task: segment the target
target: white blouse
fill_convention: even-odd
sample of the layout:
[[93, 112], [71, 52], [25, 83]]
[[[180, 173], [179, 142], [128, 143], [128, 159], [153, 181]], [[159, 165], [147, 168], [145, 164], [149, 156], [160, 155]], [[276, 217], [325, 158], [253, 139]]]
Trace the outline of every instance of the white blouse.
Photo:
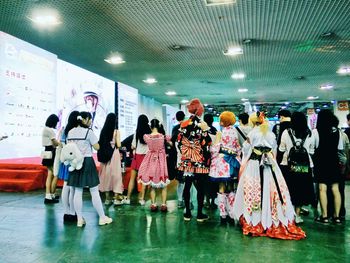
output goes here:
[[[279, 147], [279, 151], [284, 152], [282, 160], [280, 164], [283, 165], [288, 165], [288, 158], [290, 149], [293, 147], [293, 143], [288, 132], [288, 129], [287, 129], [283, 131], [281, 138], [281, 142]], [[309, 155], [310, 166], [312, 169], [313, 165], [312, 159], [310, 155], [314, 154], [315, 148], [315, 142], [313, 134], [312, 134], [306, 137], [303, 147], [305, 148]], [[303, 141], [299, 138], [296, 138], [293, 132], [292, 131], [295, 142], [299, 142]]]
[[136, 149], [136, 154], [146, 154], [148, 152], [148, 148], [147, 144], [144, 144], [142, 143], [138, 140], [136, 145], [136, 131], [133, 137], [132, 144], [133, 149], [137, 148]]
[[[85, 158], [86, 157], [92, 157], [92, 145], [98, 143], [98, 139], [91, 129], [90, 129], [88, 133], [87, 133], [88, 129], [86, 128], [80, 127], [76, 127], [69, 131], [67, 138], [67, 141], [72, 141], [76, 143], [79, 149]], [[86, 135], [87, 135], [86, 140], [73, 140], [76, 139], [84, 139]]]
[[45, 126], [42, 133], [42, 146], [52, 146], [53, 144], [51, 140], [56, 138], [55, 130], [52, 128], [47, 127]]

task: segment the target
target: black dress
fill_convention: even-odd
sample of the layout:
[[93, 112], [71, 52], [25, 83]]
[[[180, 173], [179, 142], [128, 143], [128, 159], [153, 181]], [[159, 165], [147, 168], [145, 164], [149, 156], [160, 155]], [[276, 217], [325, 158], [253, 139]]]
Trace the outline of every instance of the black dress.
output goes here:
[[319, 133], [319, 146], [315, 149], [314, 160], [314, 173], [316, 182], [329, 185], [340, 182], [341, 176], [338, 157], [338, 147], [340, 135], [339, 131], [337, 129], [333, 129], [332, 131], [326, 134], [322, 133]]

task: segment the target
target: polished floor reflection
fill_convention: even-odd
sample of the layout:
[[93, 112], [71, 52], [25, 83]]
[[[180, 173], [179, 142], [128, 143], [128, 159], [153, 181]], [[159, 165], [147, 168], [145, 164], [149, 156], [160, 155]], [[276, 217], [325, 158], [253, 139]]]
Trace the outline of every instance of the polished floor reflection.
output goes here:
[[[220, 226], [217, 211], [207, 211], [211, 218], [207, 223], [198, 223], [194, 220], [184, 223], [181, 210], [177, 210], [176, 201], [168, 201], [169, 210], [167, 214], [149, 212], [149, 202], [143, 207], [136, 205], [126, 206], [115, 208], [111, 206], [105, 210], [115, 220], [111, 225], [99, 227], [97, 216], [90, 202], [88, 193], [84, 193], [84, 214], [87, 224], [82, 230], [74, 225], [63, 224], [63, 212], [61, 204], [51, 205], [44, 205], [41, 191], [27, 193], [0, 193], [0, 262], [241, 262], [344, 262], [350, 262], [350, 225], [349, 221], [341, 225], [324, 225], [314, 222], [312, 216], [304, 217], [303, 229], [307, 232], [307, 239], [300, 241], [287, 241], [243, 236], [238, 226]], [[175, 198], [173, 186], [169, 194], [170, 200]], [[348, 201], [350, 196], [350, 185], [347, 185], [346, 192]], [[350, 200], [347, 206], [350, 215]]]

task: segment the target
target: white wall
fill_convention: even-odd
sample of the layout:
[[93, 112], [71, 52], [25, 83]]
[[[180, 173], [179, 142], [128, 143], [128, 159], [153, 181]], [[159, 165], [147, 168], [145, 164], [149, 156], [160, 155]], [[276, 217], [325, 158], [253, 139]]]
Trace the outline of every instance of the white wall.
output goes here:
[[139, 94], [138, 99], [138, 111], [139, 115], [144, 114], [151, 120], [154, 118], [156, 118], [160, 120], [161, 121], [163, 121], [163, 117], [162, 104], [154, 99], [154, 98], [147, 97]]

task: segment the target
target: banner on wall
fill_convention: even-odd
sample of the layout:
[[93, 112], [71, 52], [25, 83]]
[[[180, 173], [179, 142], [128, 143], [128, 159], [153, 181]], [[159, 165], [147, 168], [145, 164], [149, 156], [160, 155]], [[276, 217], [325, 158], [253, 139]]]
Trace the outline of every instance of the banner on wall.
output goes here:
[[56, 66], [57, 56], [19, 39], [0, 31], [0, 112], [1, 116], [0, 127], [0, 135], [9, 137], [6, 140], [2, 141], [0, 147], [0, 159], [29, 157], [38, 156], [42, 150], [41, 143], [41, 134], [46, 120], [49, 115], [56, 112]]
[[96, 74], [61, 60], [58, 60], [57, 67], [57, 87], [59, 92], [57, 92], [57, 107], [60, 120], [59, 128], [66, 125], [69, 114], [73, 111], [86, 111], [91, 113], [93, 119], [92, 128], [98, 137], [104, 124], [107, 114], [111, 112], [115, 112], [115, 82]]
[[121, 141], [130, 135], [134, 134], [136, 129], [138, 116], [138, 90], [122, 83], [118, 82], [118, 121], [119, 129], [121, 136]]

